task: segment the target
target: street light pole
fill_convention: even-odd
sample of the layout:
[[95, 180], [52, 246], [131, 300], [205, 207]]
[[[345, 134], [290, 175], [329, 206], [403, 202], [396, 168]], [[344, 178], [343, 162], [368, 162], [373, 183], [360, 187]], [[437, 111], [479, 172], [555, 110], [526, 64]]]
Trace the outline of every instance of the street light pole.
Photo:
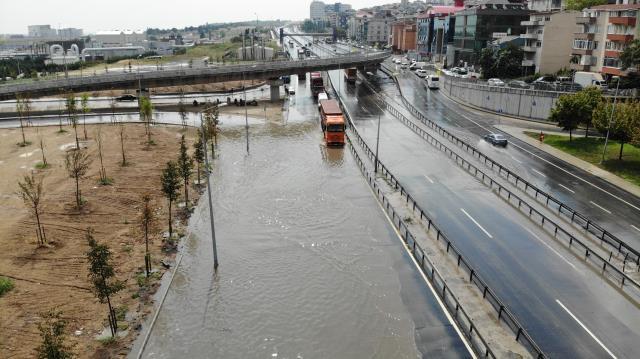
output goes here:
[[211, 188], [210, 179], [209, 166], [207, 146], [206, 139], [206, 135], [204, 129], [204, 123], [202, 119], [202, 112], [200, 112], [201, 128], [202, 138], [204, 149], [205, 166], [205, 170], [207, 174], [207, 188], [209, 207], [210, 220], [212, 237], [212, 245], [214, 265], [214, 270], [217, 270], [218, 264], [217, 247], [215, 233], [215, 228], [213, 212]]
[[616, 89], [613, 102], [612, 109], [608, 123], [607, 132], [601, 160], [600, 164], [604, 163], [606, 150], [608, 144], [608, 140], [610, 135], [610, 130], [613, 119], [613, 117], [615, 110], [620, 81], [620, 77], [618, 75], [617, 78], [617, 82]]
[[247, 154], [249, 154], [249, 130], [248, 117], [248, 113], [246, 97], [246, 88], [244, 80], [245, 78], [244, 72], [242, 72], [243, 79], [242, 83], [243, 91], [244, 102], [245, 112], [245, 122], [246, 138], [246, 142]]
[[380, 112], [378, 118], [377, 131], [376, 142], [375, 161], [375, 168], [374, 173], [377, 173], [378, 167], [378, 154], [379, 148], [380, 130], [381, 118], [381, 114]]

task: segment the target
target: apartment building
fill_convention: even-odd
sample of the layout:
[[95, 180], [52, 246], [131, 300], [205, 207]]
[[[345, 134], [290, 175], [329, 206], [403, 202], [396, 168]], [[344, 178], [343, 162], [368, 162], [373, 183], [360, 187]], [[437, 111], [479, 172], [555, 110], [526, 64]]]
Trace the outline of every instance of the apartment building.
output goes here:
[[639, 30], [636, 25], [640, 4], [610, 4], [591, 7], [584, 10], [582, 14], [575, 19], [580, 31], [574, 34], [572, 49], [571, 67], [579, 71], [601, 72], [604, 76], [622, 75], [619, 58], [621, 52], [627, 47], [630, 42], [639, 37]]
[[310, 17], [311, 21], [326, 21], [325, 4], [321, 1], [312, 1], [310, 5]]
[[389, 38], [389, 44], [394, 52], [399, 52], [403, 53], [412, 50], [416, 50], [417, 27], [415, 18], [408, 18], [391, 23], [391, 34]]
[[453, 36], [455, 24], [455, 18], [453, 14], [464, 9], [461, 2], [455, 6], [441, 6], [437, 5], [428, 7], [427, 10], [421, 13], [417, 17], [417, 37], [416, 50], [420, 59], [428, 59], [435, 55], [439, 58], [446, 53], [446, 46], [453, 41]]
[[582, 14], [577, 11], [552, 11], [542, 11], [531, 14], [529, 20], [521, 22], [521, 25], [525, 27], [525, 33], [521, 34], [520, 38], [524, 40], [523, 43], [524, 58], [522, 64], [525, 74], [529, 75], [536, 73], [547, 74], [556, 72], [564, 68], [568, 68], [573, 49], [573, 42], [574, 34], [580, 30], [579, 26], [576, 23], [576, 18]]
[[365, 42], [370, 45], [381, 44], [387, 45], [391, 31], [391, 25], [395, 20], [393, 14], [389, 11], [384, 10], [375, 12], [359, 10], [349, 21], [348, 37], [359, 42]]

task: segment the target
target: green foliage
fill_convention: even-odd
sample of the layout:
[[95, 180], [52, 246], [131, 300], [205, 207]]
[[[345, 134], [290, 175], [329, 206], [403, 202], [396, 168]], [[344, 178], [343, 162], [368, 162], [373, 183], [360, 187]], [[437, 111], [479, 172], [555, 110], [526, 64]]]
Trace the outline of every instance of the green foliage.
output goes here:
[[161, 177], [162, 192], [163, 192], [169, 201], [175, 201], [178, 197], [178, 191], [181, 187], [180, 180], [180, 176], [179, 172], [178, 167], [175, 162], [169, 160], [165, 169], [163, 169]]
[[640, 64], [640, 39], [634, 39], [620, 55], [620, 59], [622, 66], [623, 71], [628, 68], [633, 67], [638, 68]]
[[50, 165], [48, 163], [38, 162], [37, 164], [36, 162], [35, 168], [38, 169], [45, 169], [49, 167]]
[[607, 4], [607, 0], [567, 0], [566, 10], [572, 10], [581, 11], [586, 8], [591, 8], [589, 7], [600, 5]]
[[572, 141], [572, 131], [576, 129], [581, 123], [587, 126], [587, 136], [590, 125], [591, 127], [594, 110], [602, 100], [602, 95], [601, 90], [595, 87], [588, 87], [583, 90], [576, 93], [561, 95], [552, 111], [549, 119], [554, 122], [557, 122], [559, 127], [566, 131], [569, 131], [570, 137]]
[[301, 27], [304, 33], [305, 32], [325, 32], [328, 24], [322, 21], [311, 21], [310, 19], [306, 19], [303, 23]]
[[[617, 140], [621, 143], [618, 159], [622, 160], [624, 144], [630, 142], [634, 144], [640, 144], [640, 138], [637, 137], [640, 132], [640, 102], [634, 101], [629, 102], [619, 102], [615, 104], [615, 109], [613, 108], [614, 104], [610, 102], [601, 102], [594, 111], [593, 116], [593, 122], [595, 127], [600, 131], [606, 133], [608, 129], [610, 133], [610, 138]], [[613, 118], [611, 116], [613, 110]]]
[[64, 343], [66, 339], [65, 330], [68, 323], [63, 319], [61, 319], [61, 312], [50, 311], [42, 315], [42, 321], [37, 325], [43, 342], [36, 348], [37, 358], [40, 359], [62, 359], [73, 358], [74, 356], [71, 350], [72, 347]]
[[484, 48], [480, 53], [478, 63], [482, 69], [483, 78], [515, 78], [521, 76], [522, 72], [522, 61], [524, 57], [524, 53], [522, 49], [512, 44], [510, 44], [505, 47], [497, 51], [490, 48]]
[[153, 106], [150, 99], [144, 95], [139, 98], [139, 108], [140, 120], [144, 123], [145, 127], [145, 131], [147, 135], [147, 144], [149, 145], [153, 144], [151, 136], [151, 130], [153, 111]]
[[0, 277], [0, 297], [14, 288], [14, 284], [12, 280], [9, 278], [4, 277]]

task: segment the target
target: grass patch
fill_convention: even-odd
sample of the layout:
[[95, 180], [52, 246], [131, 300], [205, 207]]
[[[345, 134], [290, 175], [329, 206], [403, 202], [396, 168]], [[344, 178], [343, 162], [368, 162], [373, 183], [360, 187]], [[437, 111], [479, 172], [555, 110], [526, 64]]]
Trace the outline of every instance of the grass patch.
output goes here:
[[103, 338], [98, 340], [102, 345], [107, 346], [117, 343], [118, 339], [117, 337], [113, 337], [109, 336], [110, 337]]
[[[622, 160], [618, 159], [620, 148], [620, 141], [609, 140], [604, 163], [600, 163], [605, 142], [603, 138], [594, 138], [574, 137], [570, 142], [568, 136], [545, 134], [545, 138], [544, 143], [549, 145], [573, 156], [588, 162], [596, 166], [619, 176], [631, 183], [640, 186], [640, 148], [627, 143], [624, 144]], [[538, 139], [539, 133], [535, 132], [524, 132], [530, 137]]]
[[9, 278], [4, 277], [0, 277], [0, 297], [14, 288], [14, 282]]
[[46, 164], [42, 162], [38, 162], [37, 164], [36, 162], [35, 168], [38, 169], [46, 169], [50, 167], [50, 164]]
[[99, 179], [98, 183], [101, 185], [105, 186], [106, 185], [112, 185], [114, 182], [113, 178], [107, 177], [103, 179]]
[[25, 147], [30, 145], [33, 143], [30, 141], [27, 141], [18, 143], [17, 142], [17, 146], [21, 147]]

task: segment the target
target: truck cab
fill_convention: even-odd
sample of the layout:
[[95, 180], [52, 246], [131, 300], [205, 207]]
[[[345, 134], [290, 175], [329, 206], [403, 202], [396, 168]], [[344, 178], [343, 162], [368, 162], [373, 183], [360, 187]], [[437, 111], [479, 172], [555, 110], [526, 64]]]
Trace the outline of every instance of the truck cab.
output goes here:
[[333, 99], [325, 100], [320, 101], [320, 116], [321, 126], [326, 144], [329, 146], [343, 146], [345, 142], [345, 119], [337, 100]]

